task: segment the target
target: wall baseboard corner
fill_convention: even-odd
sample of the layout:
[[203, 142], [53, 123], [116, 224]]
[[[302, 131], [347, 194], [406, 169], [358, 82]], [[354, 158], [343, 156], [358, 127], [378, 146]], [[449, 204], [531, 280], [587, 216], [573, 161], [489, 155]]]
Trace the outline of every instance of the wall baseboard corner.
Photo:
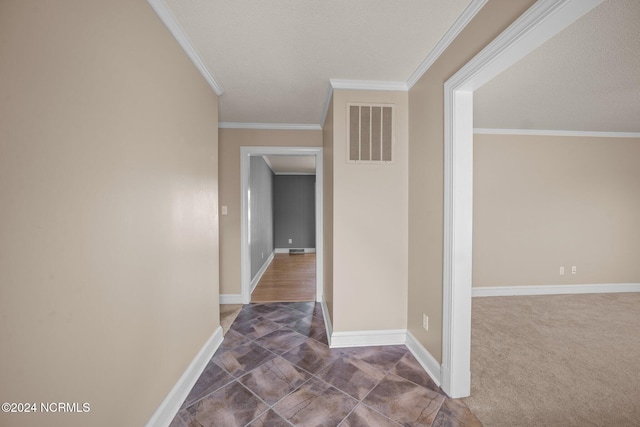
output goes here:
[[403, 345], [406, 341], [406, 330], [402, 329], [400, 330], [382, 330], [360, 331], [332, 332], [330, 342], [330, 348], [353, 347], [388, 345]]
[[406, 346], [417, 360], [438, 386], [441, 386], [442, 380], [441, 365], [431, 354], [428, 350], [426, 350], [413, 334], [409, 331], [406, 332]]
[[221, 305], [232, 304], [244, 304], [243, 300], [243, 296], [240, 294], [222, 294], [220, 295], [219, 296], [219, 302]]
[[250, 287], [250, 294], [252, 293], [273, 260], [274, 258], [274, 252], [272, 252], [265, 261], [258, 272], [256, 273], [255, 277], [251, 280]]
[[217, 328], [198, 353], [159, 406], [146, 424], [146, 427], [168, 427], [179, 410], [182, 404], [214, 354], [223, 341], [223, 329], [219, 326]]

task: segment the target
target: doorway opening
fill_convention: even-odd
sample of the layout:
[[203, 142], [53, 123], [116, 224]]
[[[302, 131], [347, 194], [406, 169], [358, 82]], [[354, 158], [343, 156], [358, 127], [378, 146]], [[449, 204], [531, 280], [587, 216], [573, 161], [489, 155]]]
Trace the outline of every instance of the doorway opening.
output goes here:
[[[287, 280], [287, 274], [282, 275], [282, 268], [303, 274], [311, 268], [315, 269], [315, 279], [306, 286], [311, 300], [321, 301], [323, 289], [323, 243], [322, 196], [323, 192], [322, 181], [322, 147], [259, 147], [241, 147], [241, 294], [243, 305], [252, 302], [252, 293], [261, 278], [265, 279], [267, 287], [259, 290], [255, 297], [262, 302], [278, 299], [277, 293], [271, 292], [279, 287], [277, 281]], [[308, 185], [303, 181], [313, 181], [315, 220], [313, 236], [305, 235], [294, 237], [291, 231], [284, 231], [283, 237], [274, 235], [272, 230], [264, 230], [270, 226], [265, 224], [262, 229], [256, 226], [259, 222], [251, 220], [252, 208], [256, 209], [256, 201], [251, 199], [251, 163], [259, 159], [265, 161], [276, 160], [283, 156], [290, 156], [290, 161], [295, 157], [311, 157], [315, 163], [314, 180], [302, 179], [294, 185]], [[268, 242], [265, 250], [255, 247], [257, 239], [251, 233], [272, 232], [272, 240]], [[286, 217], [279, 227], [271, 217], [271, 226], [280, 229], [286, 228]], [[269, 253], [270, 259], [265, 259], [264, 251]], [[282, 178], [283, 185], [289, 185], [283, 181], [292, 181]]]
[[441, 374], [443, 390], [451, 397], [456, 398], [469, 396], [471, 381], [470, 363], [471, 339], [472, 242], [473, 222], [473, 92], [556, 34], [604, 0], [540, 0], [445, 83], [445, 140], [444, 144], [445, 158], [444, 230], [443, 255], [443, 345]]

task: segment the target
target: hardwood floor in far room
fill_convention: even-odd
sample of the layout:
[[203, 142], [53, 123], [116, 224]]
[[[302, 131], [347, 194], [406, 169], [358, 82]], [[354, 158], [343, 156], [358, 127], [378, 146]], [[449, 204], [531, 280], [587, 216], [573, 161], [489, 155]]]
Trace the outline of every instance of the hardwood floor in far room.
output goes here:
[[292, 302], [315, 301], [316, 285], [316, 253], [306, 253], [293, 255], [287, 254], [275, 254], [274, 258], [271, 264], [265, 272], [252, 294], [251, 299], [251, 303], [280, 302]]

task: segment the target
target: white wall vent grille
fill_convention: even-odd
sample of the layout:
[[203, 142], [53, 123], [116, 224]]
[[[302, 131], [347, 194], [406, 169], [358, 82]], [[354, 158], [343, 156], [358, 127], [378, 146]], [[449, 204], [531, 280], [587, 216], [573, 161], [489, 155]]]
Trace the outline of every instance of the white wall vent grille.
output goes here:
[[347, 161], [351, 163], [388, 163], [392, 161], [394, 132], [393, 133], [394, 119], [393, 105], [384, 104], [348, 104], [348, 131], [348, 146]]

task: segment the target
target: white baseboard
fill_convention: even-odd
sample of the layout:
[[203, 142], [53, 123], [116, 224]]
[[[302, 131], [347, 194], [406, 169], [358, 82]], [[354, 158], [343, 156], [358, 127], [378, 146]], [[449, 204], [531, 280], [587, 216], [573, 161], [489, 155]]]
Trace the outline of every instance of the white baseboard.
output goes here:
[[292, 249], [303, 249], [304, 251], [304, 253], [316, 253], [316, 248], [275, 248], [274, 251], [276, 253], [289, 253], [289, 250]]
[[442, 376], [440, 363], [432, 356], [430, 352], [426, 350], [410, 331], [406, 331], [406, 346], [437, 385], [441, 387]]
[[262, 277], [265, 272], [273, 260], [274, 256], [274, 252], [272, 252], [268, 257], [266, 261], [265, 261], [260, 269], [256, 274], [252, 280], [250, 284], [250, 294], [252, 293]]
[[383, 330], [361, 331], [332, 332], [330, 342], [330, 348], [353, 347], [388, 345], [404, 345], [406, 342], [406, 329], [398, 330]]
[[326, 301], [323, 296], [321, 300], [321, 307], [322, 309], [325, 326], [328, 342], [328, 343], [331, 348], [331, 337], [333, 332], [331, 319], [329, 315], [328, 308], [326, 304]]
[[616, 283], [612, 284], [589, 284], [567, 285], [552, 285], [530, 286], [476, 287], [472, 288], [472, 297], [512, 296], [550, 295], [569, 294], [609, 293], [640, 292], [640, 283]]
[[219, 296], [219, 304], [225, 305], [226, 304], [244, 304], [242, 294], [222, 294], [220, 295]]
[[223, 329], [219, 326], [201, 349], [174, 386], [159, 406], [146, 424], [146, 427], [168, 427], [179, 410], [195, 383], [218, 348], [223, 340]]

